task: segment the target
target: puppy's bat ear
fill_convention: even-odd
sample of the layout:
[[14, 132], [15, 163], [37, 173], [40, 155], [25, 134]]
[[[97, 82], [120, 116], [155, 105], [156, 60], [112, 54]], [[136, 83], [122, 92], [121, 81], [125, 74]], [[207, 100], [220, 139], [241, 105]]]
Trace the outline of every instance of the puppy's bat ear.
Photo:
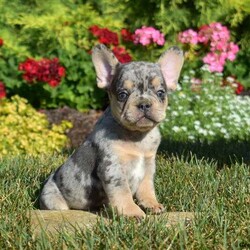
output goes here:
[[183, 66], [184, 58], [183, 52], [178, 47], [174, 46], [172, 47], [171, 47], [166, 51], [162, 54], [158, 61], [159, 66], [160, 65], [162, 73], [168, 89], [175, 90], [177, 86], [178, 80], [182, 66]]
[[94, 47], [92, 51], [92, 59], [95, 69], [97, 77], [97, 84], [99, 88], [108, 88], [110, 85], [115, 72], [116, 67], [119, 63], [119, 62], [112, 52], [105, 45], [101, 44], [99, 44]]

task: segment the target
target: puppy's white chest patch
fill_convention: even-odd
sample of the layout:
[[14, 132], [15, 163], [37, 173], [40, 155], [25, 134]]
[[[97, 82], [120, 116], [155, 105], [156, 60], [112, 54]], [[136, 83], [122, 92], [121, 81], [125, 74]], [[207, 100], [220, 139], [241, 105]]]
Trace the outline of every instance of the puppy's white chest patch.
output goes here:
[[140, 183], [144, 177], [145, 173], [144, 158], [145, 157], [141, 157], [143, 156], [139, 157], [135, 160], [131, 162], [130, 170], [128, 178], [129, 183], [132, 194], [136, 194], [135, 193], [137, 190]]

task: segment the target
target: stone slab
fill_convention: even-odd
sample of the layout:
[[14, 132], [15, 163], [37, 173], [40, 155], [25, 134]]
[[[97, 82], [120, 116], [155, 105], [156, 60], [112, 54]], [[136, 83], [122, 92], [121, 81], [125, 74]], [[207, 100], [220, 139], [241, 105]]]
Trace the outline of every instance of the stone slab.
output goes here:
[[[75, 228], [82, 230], [87, 227], [90, 228], [98, 222], [98, 219], [102, 218], [103, 220], [108, 222], [109, 218], [101, 217], [97, 214], [91, 213], [86, 211], [72, 210], [61, 211], [39, 210], [32, 210], [29, 215], [31, 223], [31, 229], [34, 235], [37, 235], [43, 231], [47, 234], [53, 233], [58, 233], [61, 229], [65, 229], [69, 232], [74, 232]], [[190, 212], [166, 212], [160, 215], [149, 215], [149, 217], [155, 220], [155, 222], [164, 220], [167, 227], [175, 226], [180, 224], [187, 225], [191, 223], [194, 218], [194, 213]]]

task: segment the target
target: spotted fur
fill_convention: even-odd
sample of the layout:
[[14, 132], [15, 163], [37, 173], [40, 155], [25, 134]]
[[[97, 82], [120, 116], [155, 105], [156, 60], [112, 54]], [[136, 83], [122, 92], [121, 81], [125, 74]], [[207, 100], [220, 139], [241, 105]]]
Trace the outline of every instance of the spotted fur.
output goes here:
[[[165, 209], [157, 200], [155, 193], [153, 180], [155, 172], [155, 157], [160, 141], [160, 134], [157, 125], [164, 119], [167, 105], [167, 93], [169, 88], [176, 84], [183, 61], [183, 56], [181, 51], [175, 47], [171, 48], [162, 55], [157, 63], [141, 62], [133, 62], [126, 64], [120, 64], [111, 51], [103, 45], [99, 45], [94, 48], [92, 57], [96, 72], [98, 86], [105, 89], [108, 93], [110, 100], [110, 105], [95, 126], [93, 131], [78, 149], [69, 157], [67, 161], [48, 177], [41, 192], [40, 199], [40, 205], [41, 209], [59, 210], [76, 209], [86, 210], [93, 209], [106, 205], [112, 205], [120, 215], [142, 217], [146, 215], [141, 208], [149, 209], [158, 214]], [[133, 197], [137, 199], [138, 205], [134, 202]], [[171, 80], [165, 77], [171, 75]], [[167, 73], [163, 71], [172, 71]]]

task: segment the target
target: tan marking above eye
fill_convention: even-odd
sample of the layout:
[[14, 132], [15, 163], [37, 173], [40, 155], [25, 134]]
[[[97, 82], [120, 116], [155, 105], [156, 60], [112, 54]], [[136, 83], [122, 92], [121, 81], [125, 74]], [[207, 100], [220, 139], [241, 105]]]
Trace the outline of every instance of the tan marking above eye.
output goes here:
[[160, 87], [161, 85], [161, 81], [160, 77], [157, 76], [153, 78], [151, 82], [151, 83], [155, 88], [156, 89]]
[[133, 89], [135, 85], [133, 81], [129, 80], [125, 80], [124, 83], [124, 88], [128, 90], [132, 90]]

